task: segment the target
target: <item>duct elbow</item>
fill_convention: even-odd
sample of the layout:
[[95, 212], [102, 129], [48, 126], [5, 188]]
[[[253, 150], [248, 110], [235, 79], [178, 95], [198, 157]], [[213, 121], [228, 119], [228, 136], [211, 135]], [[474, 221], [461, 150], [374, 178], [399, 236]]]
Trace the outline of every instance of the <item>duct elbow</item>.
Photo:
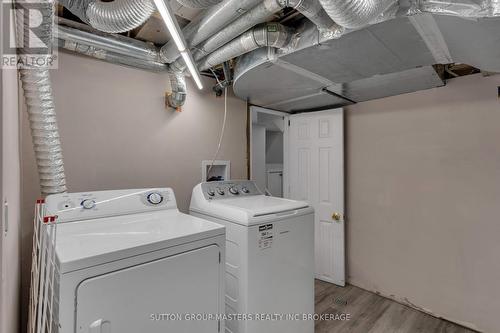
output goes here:
[[178, 110], [183, 106], [186, 100], [187, 94], [187, 88], [186, 84], [185, 77], [181, 72], [174, 72], [169, 75], [171, 86], [172, 92], [167, 95], [167, 105]]
[[215, 5], [221, 2], [223, 0], [177, 0], [180, 4], [186, 7], [191, 8], [200, 9], [204, 9]]

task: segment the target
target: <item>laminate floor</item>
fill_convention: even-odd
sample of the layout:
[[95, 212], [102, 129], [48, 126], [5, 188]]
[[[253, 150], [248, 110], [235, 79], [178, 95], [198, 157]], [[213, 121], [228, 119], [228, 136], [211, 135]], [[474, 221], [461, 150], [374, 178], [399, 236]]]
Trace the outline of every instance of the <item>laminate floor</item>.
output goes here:
[[[330, 315], [329, 320], [317, 320], [315, 326], [315, 333], [439, 333], [476, 333], [466, 328], [432, 316], [378, 295], [350, 285], [343, 288], [332, 284], [317, 280], [315, 284], [316, 313]], [[350, 314], [350, 320], [342, 320], [341, 314]]]

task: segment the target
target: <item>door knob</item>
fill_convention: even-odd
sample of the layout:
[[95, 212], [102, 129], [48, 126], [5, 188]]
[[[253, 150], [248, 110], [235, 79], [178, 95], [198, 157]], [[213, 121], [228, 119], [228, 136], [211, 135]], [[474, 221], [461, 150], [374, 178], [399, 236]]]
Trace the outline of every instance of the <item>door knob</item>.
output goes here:
[[343, 216], [339, 213], [336, 212], [332, 214], [332, 219], [336, 221], [340, 221], [342, 217]]

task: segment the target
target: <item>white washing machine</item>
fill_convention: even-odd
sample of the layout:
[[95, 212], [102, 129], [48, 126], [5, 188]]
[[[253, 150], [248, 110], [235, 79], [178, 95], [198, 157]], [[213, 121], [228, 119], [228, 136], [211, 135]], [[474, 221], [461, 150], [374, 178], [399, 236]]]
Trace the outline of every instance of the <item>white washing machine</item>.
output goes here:
[[108, 191], [100, 192], [52, 195], [46, 198], [47, 215], [56, 215], [59, 223], [57, 227], [56, 250], [59, 269], [58, 308], [59, 332], [98, 333], [162, 333], [167, 332], [214, 333], [223, 330], [223, 323], [215, 319], [203, 321], [191, 320], [194, 314], [219, 314], [224, 312], [223, 294], [224, 266], [220, 261], [224, 256], [225, 231], [223, 226], [178, 212], [173, 190], [164, 189]]
[[[193, 191], [190, 209], [191, 214], [226, 226], [226, 291], [225, 295], [226, 313], [230, 320], [226, 320], [226, 332], [237, 333], [314, 333], [314, 322], [310, 320], [303, 320], [305, 315], [314, 313], [314, 211], [307, 203], [265, 196], [258, 189], [253, 181], [233, 181], [203, 183], [196, 186]], [[256, 317], [263, 314], [269, 317]]]

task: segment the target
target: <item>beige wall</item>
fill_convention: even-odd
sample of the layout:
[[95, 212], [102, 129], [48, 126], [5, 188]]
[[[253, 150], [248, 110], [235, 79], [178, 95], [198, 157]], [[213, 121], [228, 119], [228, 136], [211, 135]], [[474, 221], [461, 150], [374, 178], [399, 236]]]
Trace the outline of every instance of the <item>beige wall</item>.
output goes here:
[[[170, 90], [167, 76], [118, 66], [87, 58], [60, 53], [59, 69], [52, 72], [53, 83], [69, 191], [75, 192], [114, 189], [168, 186], [174, 188], [180, 210], [187, 212], [192, 189], [201, 179], [201, 161], [213, 159], [224, 112], [224, 99], [215, 97], [211, 90], [213, 81], [205, 79], [205, 90], [199, 92], [188, 79], [188, 98], [181, 114], [164, 107], [164, 93]], [[228, 116], [225, 136], [218, 159], [231, 160], [231, 175], [233, 179], [246, 178], [246, 103], [234, 97], [231, 92], [228, 102]], [[23, 194], [25, 214], [23, 220], [24, 291], [26, 292], [27, 270], [30, 255], [28, 248], [31, 237], [30, 219], [34, 200], [39, 196], [38, 183], [30, 137], [25, 116], [23, 127]]]
[[492, 333], [500, 332], [500, 100], [497, 96], [497, 88], [500, 84], [500, 75], [484, 78], [479, 75], [450, 80], [446, 87], [363, 103], [350, 107], [346, 115], [347, 157], [348, 272], [351, 283], [420, 307], [437, 315]]

